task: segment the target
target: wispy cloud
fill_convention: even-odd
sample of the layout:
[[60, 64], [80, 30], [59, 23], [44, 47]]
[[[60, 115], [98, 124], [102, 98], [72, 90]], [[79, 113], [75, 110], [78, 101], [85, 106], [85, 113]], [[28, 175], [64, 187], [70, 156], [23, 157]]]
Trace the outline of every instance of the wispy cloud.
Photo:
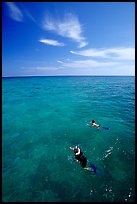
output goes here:
[[24, 6], [22, 3], [22, 5], [24, 13], [29, 19], [35, 23], [36, 23], [36, 20], [35, 19], [30, 13]]
[[51, 71], [59, 69], [55, 67], [34, 67], [33, 69], [37, 70], [46, 71], [46, 70]]
[[93, 60], [89, 59], [91, 60], [78, 60], [69, 62], [65, 62], [63, 63], [62, 61], [62, 69], [63, 67], [66, 68], [64, 67], [73, 68], [84, 68], [82, 69], [97, 67], [105, 67], [103, 66], [107, 67], [112, 66], [119, 64], [116, 62], [109, 62], [111, 61], [107, 62], [100, 62], [96, 60]]
[[70, 38], [78, 43], [79, 43], [79, 48], [85, 47], [88, 43], [86, 41], [85, 37], [82, 36], [82, 27], [77, 17], [74, 15], [70, 13], [67, 14], [66, 13], [64, 19], [60, 20], [54, 19], [49, 16], [44, 19], [43, 23], [43, 27], [44, 29], [52, 31], [61, 36], [65, 37]]
[[6, 6], [7, 5], [9, 12], [9, 16], [14, 20], [19, 22], [23, 22], [25, 19], [26, 16], [28, 20], [29, 17], [29, 19], [35, 23], [36, 23], [35, 19], [34, 18], [30, 13], [24, 6], [23, 3], [20, 2], [21, 9], [19, 9], [19, 8], [15, 3], [11, 2], [5, 2]]
[[59, 60], [56, 62], [63, 64], [64, 62]]
[[40, 39], [39, 42], [50, 45], [55, 46], [64, 46], [66, 44], [62, 43], [61, 43], [55, 40], [47, 39]]
[[112, 48], [108, 49], [88, 49], [80, 51], [69, 51], [73, 54], [89, 57], [93, 57], [108, 58], [120, 60], [134, 60], [135, 58], [135, 48]]
[[21, 11], [15, 4], [16, 3], [10, 2], [5, 2], [8, 7], [9, 11], [9, 14], [12, 19], [16, 21], [20, 21], [19, 22], [23, 21], [23, 15]]
[[22, 70], [27, 71], [27, 72], [39, 70], [40, 71], [54, 71], [59, 69], [57, 67], [43, 66], [35, 66], [37, 67], [33, 66], [35, 67], [22, 67]]
[[71, 60], [67, 61], [67, 59], [63, 61], [61, 61], [60, 65], [60, 69], [69, 71], [70, 73], [72, 69], [73, 71], [71, 72], [87, 74], [103, 75], [104, 73], [108, 75], [119, 75], [119, 73], [122, 75], [134, 75], [135, 73], [135, 48], [113, 48], [109, 49], [91, 49], [80, 51], [71, 51], [72, 54], [80, 55], [84, 57], [84, 59], [82, 60]]

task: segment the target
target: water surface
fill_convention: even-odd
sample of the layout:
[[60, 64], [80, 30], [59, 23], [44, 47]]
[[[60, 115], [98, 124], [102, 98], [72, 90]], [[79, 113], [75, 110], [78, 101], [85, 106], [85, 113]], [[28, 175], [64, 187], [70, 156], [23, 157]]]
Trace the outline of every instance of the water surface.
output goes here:
[[[74, 202], [123, 201], [135, 201], [135, 86], [135, 77], [29, 77], [23, 78], [3, 78], [2, 81], [2, 197], [3, 201], [21, 202], [19, 201], [30, 202], [44, 201], [63, 202], [67, 201]], [[69, 150], [69, 146], [73, 146], [78, 144], [80, 146], [90, 162], [96, 165], [99, 171], [98, 175], [93, 175], [89, 172], [84, 171], [79, 164], [73, 161], [73, 152]], [[89, 127], [85, 125], [93, 119], [102, 126], [109, 127], [109, 131], [98, 130], [94, 127]]]

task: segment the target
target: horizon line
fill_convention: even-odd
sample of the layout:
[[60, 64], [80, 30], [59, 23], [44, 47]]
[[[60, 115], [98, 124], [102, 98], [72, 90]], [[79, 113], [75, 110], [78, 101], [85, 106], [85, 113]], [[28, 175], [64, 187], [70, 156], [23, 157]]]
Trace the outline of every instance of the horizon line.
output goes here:
[[2, 76], [2, 78], [14, 78], [21, 77], [19, 78], [24, 77], [70, 77], [68, 76], [72, 77], [70, 76], [79, 77], [89, 77], [87, 76], [92, 77], [103, 77], [101, 76], [108, 77], [131, 77], [129, 76], [134, 77], [136, 76], [134, 75], [43, 75], [45, 76], [39, 75], [23, 75], [25, 76], [21, 75], [23, 76]]

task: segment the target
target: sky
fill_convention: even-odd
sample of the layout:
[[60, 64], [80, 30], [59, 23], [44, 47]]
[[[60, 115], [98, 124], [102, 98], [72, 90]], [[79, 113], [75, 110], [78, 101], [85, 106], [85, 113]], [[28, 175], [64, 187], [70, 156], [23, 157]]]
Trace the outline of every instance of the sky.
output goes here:
[[29, 76], [52, 76], [75, 75], [91, 75], [96, 76], [100, 75], [129, 76], [135, 76], [135, 2], [3, 2], [2, 5], [2, 77]]

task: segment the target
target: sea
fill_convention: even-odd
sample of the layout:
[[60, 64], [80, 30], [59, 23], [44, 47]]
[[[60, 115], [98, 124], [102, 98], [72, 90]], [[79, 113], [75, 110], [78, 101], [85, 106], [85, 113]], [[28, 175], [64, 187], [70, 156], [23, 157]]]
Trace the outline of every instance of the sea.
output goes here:
[[[2, 201], [5, 202], [119, 202], [130, 202], [135, 201], [135, 76], [50, 76], [48, 77], [3, 77], [2, 80]], [[74, 152], [68, 148], [76, 145], [79, 146], [84, 154], [87, 158], [87, 167], [91, 162], [96, 168], [96, 175], [92, 172], [84, 170], [78, 162], [74, 161]], [[87, 125], [93, 120], [100, 125], [100, 129]], [[110, 128], [108, 130], [102, 127]]]

